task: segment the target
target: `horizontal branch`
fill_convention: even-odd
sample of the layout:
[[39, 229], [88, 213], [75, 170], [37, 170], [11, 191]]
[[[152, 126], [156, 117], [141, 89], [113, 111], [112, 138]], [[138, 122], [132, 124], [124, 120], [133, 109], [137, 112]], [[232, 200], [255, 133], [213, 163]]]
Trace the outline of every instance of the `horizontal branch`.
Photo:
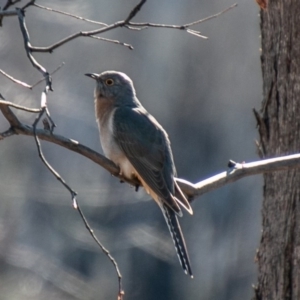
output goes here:
[[[72, 34], [53, 44], [47, 47], [40, 47], [30, 46], [30, 50], [33, 52], [47, 52], [51, 53], [52, 51], [70, 41], [75, 39], [79, 37], [92, 37], [99, 34], [109, 31], [116, 28], [125, 27], [129, 29], [136, 29], [141, 30], [150, 27], [162, 28], [177, 29], [186, 31], [186, 32], [201, 38], [207, 39], [207, 37], [200, 34], [200, 32], [195, 30], [190, 29], [190, 27], [204, 22], [217, 17], [232, 9], [238, 5], [236, 3], [216, 14], [193, 22], [181, 25], [156, 24], [154, 23], [141, 23], [131, 22], [131, 20], [138, 12], [146, 1], [142, 0], [136, 6], [129, 14], [127, 18], [121, 21], [116, 22], [110, 25], [105, 24], [100, 22], [103, 27], [94, 30], [88, 31], [82, 31]], [[38, 5], [34, 3], [33, 5], [40, 8], [65, 15], [82, 20], [88, 22], [99, 24], [98, 22], [91, 20], [78, 16], [70, 14], [66, 12], [55, 10], [51, 8]], [[132, 49], [132, 46], [118, 41], [118, 44], [126, 46], [130, 49]], [[108, 39], [98, 38], [104, 40], [111, 42], [112, 41]]]
[[47, 47], [38, 47], [30, 46], [31, 53], [32, 52], [47, 52], [51, 53], [52, 51], [70, 41], [75, 39], [79, 37], [86, 37], [106, 32], [107, 31], [120, 27], [124, 26], [124, 21], [119, 21], [109, 26], [102, 28], [94, 30], [88, 31], [82, 31], [72, 34], [65, 38]]
[[0, 16], [15, 16], [17, 15], [17, 11], [15, 10], [6, 10], [8, 11], [4, 10], [0, 10]]
[[13, 103], [8, 101], [0, 100], [0, 105], [2, 104], [7, 106], [14, 107], [14, 108], [28, 112], [37, 113], [41, 112], [41, 108], [30, 108], [19, 105]]
[[[129, 28], [132, 29], [135, 27], [139, 27], [143, 29], [145, 29], [149, 27], [160, 28], [177, 29], [181, 30], [185, 30], [190, 33], [199, 35], [199, 34], [201, 33], [198, 31], [188, 29], [189, 27], [205, 22], [214, 18], [216, 18], [237, 6], [237, 2], [229, 7], [218, 13], [202, 19], [189, 23], [188, 23], [181, 25], [170, 25], [166, 24], [148, 23], [143, 23], [129, 22], [128, 25]], [[200, 34], [201, 37], [206, 38], [208, 37], [202, 36]]]
[[199, 182], [193, 185], [193, 187], [195, 190], [195, 196], [199, 196], [203, 194], [211, 191], [221, 187], [227, 184], [234, 182], [243, 178], [249, 176], [271, 172], [280, 171], [297, 168], [300, 168], [300, 154], [292, 154], [294, 155], [289, 155], [273, 158], [247, 163], [236, 163], [232, 161], [228, 161], [230, 166], [229, 170], [218, 174], [214, 176]]
[[[225, 185], [236, 181], [247, 176], [295, 168], [300, 168], [300, 154], [295, 154], [286, 156], [262, 160], [249, 163], [237, 163], [230, 161], [228, 171], [223, 172], [214, 176], [194, 184], [183, 179], [176, 178], [176, 180], [182, 189], [187, 195], [191, 201], [196, 197], [221, 187]], [[129, 183], [134, 186], [139, 185], [138, 181], [125, 179], [120, 173], [119, 167], [114, 164], [113, 162], [102, 155], [77, 141], [59, 135], [53, 134], [50, 130], [40, 129], [36, 129], [36, 135], [41, 139], [58, 145], [84, 156], [105, 169], [113, 175]], [[10, 102], [0, 101], [0, 109], [5, 117], [11, 125], [8, 136], [12, 135], [12, 133], [25, 135], [34, 136], [34, 130], [33, 126], [28, 125], [21, 123], [9, 107]], [[3, 139], [4, 137], [0, 134]]]

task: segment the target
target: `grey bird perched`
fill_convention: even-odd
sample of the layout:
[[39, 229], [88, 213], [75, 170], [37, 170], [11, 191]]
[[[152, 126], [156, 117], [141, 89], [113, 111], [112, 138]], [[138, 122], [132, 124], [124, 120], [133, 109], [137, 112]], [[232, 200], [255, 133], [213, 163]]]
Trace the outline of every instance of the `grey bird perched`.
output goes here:
[[120, 167], [120, 171], [125, 178], [137, 178], [141, 183], [147, 192], [157, 203], [162, 211], [173, 239], [180, 262], [184, 271], [192, 277], [192, 271], [184, 238], [178, 221], [177, 216], [182, 216], [181, 206], [187, 210], [190, 214], [194, 214], [191, 207], [175, 180], [176, 172], [169, 140], [168, 135], [154, 117], [149, 114], [136, 97], [136, 93], [132, 81], [126, 74], [115, 71], [107, 71], [100, 74], [84, 74], [96, 80], [96, 87], [94, 92], [95, 102], [95, 111], [100, 133], [101, 144], [105, 155]]

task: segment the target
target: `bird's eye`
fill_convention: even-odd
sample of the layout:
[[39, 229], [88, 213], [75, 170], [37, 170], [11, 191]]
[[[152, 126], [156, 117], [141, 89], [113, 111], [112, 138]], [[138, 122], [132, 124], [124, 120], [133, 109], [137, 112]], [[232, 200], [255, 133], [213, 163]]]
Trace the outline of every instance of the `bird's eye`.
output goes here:
[[105, 81], [106, 85], [111, 86], [114, 84], [114, 80], [112, 79], [108, 79]]

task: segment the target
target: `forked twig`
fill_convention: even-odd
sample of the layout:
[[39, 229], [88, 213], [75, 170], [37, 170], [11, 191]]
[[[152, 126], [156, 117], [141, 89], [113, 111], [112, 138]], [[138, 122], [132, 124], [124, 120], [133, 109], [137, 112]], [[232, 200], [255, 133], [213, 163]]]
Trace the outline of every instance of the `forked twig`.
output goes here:
[[[32, 89], [40, 83], [44, 81], [46, 79], [44, 78], [46, 77], [42, 78], [32, 85], [30, 85], [20, 80], [16, 79], [12, 76], [0, 69], [0, 73], [12, 81], [22, 86], [27, 88]], [[61, 68], [65, 65], [64, 61], [62, 64], [57, 67], [54, 71], [49, 74], [52, 75], [58, 71]]]
[[[70, 41], [79, 37], [89, 37], [97, 35], [111, 30], [120, 27], [125, 27], [132, 30], [140, 30], [145, 29], [149, 27], [164, 28], [184, 30], [188, 33], [207, 40], [207, 37], [203, 35], [198, 31], [190, 29], [190, 27], [204, 22], [217, 17], [232, 9], [238, 5], [236, 3], [218, 13], [200, 20], [185, 24], [181, 25], [172, 25], [162, 24], [148, 23], [142, 23], [130, 22], [135, 16], [144, 4], [145, 4], [146, 0], [141, 0], [123, 21], [118, 21], [112, 24], [108, 25], [100, 22], [103, 27], [94, 30], [88, 31], [82, 31], [72, 34], [65, 38], [47, 47], [35, 47], [30, 44], [30, 50], [33, 52], [50, 52]], [[51, 11], [74, 17], [78, 19], [97, 24], [97, 22], [61, 11], [54, 10], [48, 7], [40, 7], [40, 5], [34, 4], [34, 6]], [[132, 50], [132, 46], [118, 41], [113, 41], [109, 39], [97, 38], [100, 40], [111, 42], [116, 42], [117, 44], [125, 46]]]
[[[42, 117], [45, 112], [49, 118], [50, 117], [49, 112], [47, 113], [46, 99], [43, 99], [46, 95], [47, 88], [46, 86], [46, 91], [43, 92], [46, 93], [42, 97], [42, 108], [39, 114], [35, 120], [32, 126], [33, 130], [33, 134], [37, 147], [39, 156], [42, 161], [49, 170], [64, 187], [70, 192], [73, 206], [79, 213], [87, 229], [95, 241], [102, 251], [108, 258], [114, 266], [117, 274], [119, 286], [118, 299], [122, 300], [123, 298], [124, 292], [122, 288], [122, 276], [119, 269], [118, 265], [116, 261], [110, 253], [101, 243], [88, 223], [82, 211], [76, 198], [77, 192], [72, 189], [66, 182], [62, 177], [50, 164], [46, 159], [43, 153], [40, 141], [39, 140], [37, 132], [37, 126]], [[43, 103], [45, 104], [43, 107]]]

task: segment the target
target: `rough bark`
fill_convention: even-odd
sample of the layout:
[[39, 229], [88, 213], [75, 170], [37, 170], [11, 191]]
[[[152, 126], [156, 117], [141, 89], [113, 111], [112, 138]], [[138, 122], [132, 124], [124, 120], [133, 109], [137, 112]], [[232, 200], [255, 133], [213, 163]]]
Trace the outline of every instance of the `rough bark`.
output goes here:
[[[257, 117], [260, 139], [260, 150], [263, 157], [273, 157], [285, 154], [298, 153], [300, 148], [300, 0], [270, 0], [267, 9], [261, 12], [261, 31], [262, 47], [261, 60], [263, 80], [263, 100], [261, 112]], [[263, 226], [262, 235], [257, 258], [259, 272], [258, 285], [255, 291], [255, 299], [300, 299], [300, 172], [297, 168], [293, 170], [264, 174], [264, 195], [262, 211]]]

